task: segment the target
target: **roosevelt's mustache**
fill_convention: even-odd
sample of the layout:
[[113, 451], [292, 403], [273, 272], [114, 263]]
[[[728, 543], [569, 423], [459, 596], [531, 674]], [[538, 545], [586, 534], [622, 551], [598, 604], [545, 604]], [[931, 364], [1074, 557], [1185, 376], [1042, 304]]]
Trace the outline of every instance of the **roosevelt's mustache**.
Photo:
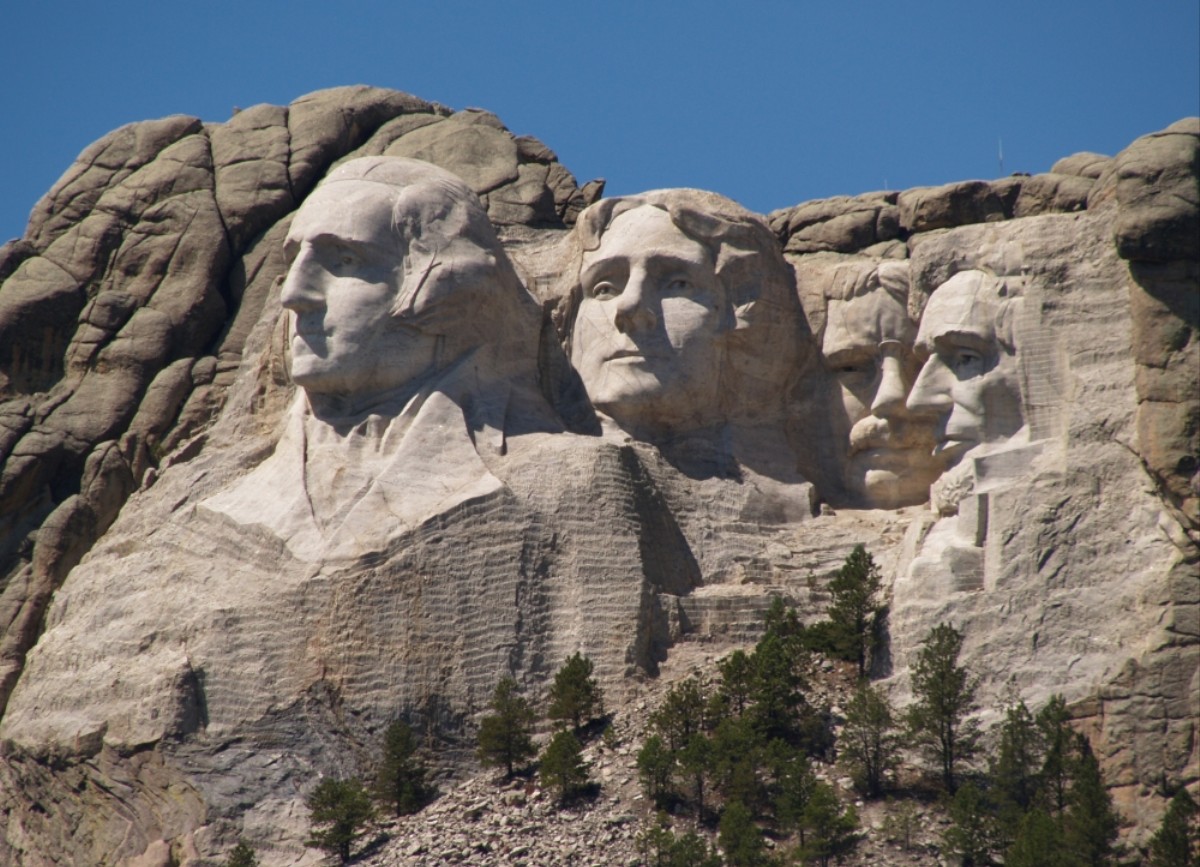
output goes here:
[[854, 423], [849, 434], [849, 455], [878, 448], [905, 449], [924, 447], [932, 450], [935, 440], [932, 424], [918, 420], [890, 420], [870, 415]]

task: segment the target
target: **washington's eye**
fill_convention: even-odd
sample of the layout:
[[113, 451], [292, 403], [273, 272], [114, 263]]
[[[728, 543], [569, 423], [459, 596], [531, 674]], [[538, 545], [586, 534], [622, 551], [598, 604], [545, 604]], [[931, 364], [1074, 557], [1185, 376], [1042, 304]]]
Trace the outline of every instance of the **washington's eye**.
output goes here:
[[668, 292], [677, 293], [683, 293], [691, 291], [692, 285], [689, 281], [683, 278], [676, 278], [669, 281], [666, 288]]
[[591, 297], [601, 299], [610, 298], [615, 296], [620, 293], [616, 286], [611, 282], [606, 280], [602, 280], [593, 285], [589, 293]]

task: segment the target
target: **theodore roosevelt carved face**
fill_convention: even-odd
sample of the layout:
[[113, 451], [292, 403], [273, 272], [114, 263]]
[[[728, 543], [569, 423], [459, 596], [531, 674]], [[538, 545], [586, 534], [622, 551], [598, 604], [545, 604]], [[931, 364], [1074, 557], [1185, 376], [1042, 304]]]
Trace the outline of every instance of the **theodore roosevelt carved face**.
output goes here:
[[920, 366], [912, 348], [917, 329], [907, 313], [908, 273], [906, 262], [885, 262], [862, 276], [849, 288], [848, 297], [829, 300], [822, 350], [827, 370], [835, 383], [832, 427], [844, 446], [843, 480], [848, 493], [861, 504], [875, 508], [894, 508], [923, 502], [928, 496], [929, 487], [941, 470], [932, 453], [933, 431], [930, 419], [909, 413], [906, 402]]
[[909, 412], [934, 419], [936, 428], [934, 453], [946, 468], [953, 465], [976, 446], [997, 444], [1010, 438], [1024, 426], [1015, 335], [1015, 320], [1021, 300], [1012, 296], [1003, 280], [979, 270], [969, 270], [957, 274], [934, 290], [922, 318], [915, 346], [923, 364], [906, 404]]

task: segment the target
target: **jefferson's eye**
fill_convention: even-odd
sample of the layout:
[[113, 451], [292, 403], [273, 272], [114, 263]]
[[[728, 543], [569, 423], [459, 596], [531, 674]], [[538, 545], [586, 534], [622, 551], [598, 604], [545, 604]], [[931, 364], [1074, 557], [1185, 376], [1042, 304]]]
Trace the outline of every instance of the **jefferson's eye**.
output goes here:
[[602, 299], [615, 297], [620, 292], [612, 282], [606, 280], [602, 280], [593, 285], [588, 294], [593, 298]]

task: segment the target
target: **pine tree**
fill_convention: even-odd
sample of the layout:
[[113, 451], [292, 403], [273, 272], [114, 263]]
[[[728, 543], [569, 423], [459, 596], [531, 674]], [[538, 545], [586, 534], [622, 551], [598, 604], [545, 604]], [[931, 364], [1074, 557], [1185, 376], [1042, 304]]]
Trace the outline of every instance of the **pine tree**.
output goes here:
[[1065, 840], [1059, 823], [1044, 810], [1035, 806], [1022, 818], [1013, 841], [1005, 853], [1004, 867], [1078, 867], [1079, 863], [1070, 850]]
[[752, 657], [741, 650], [737, 650], [717, 663], [721, 676], [720, 695], [727, 706], [738, 716], [744, 714], [754, 694], [754, 662]]
[[577, 731], [584, 722], [601, 712], [602, 700], [601, 690], [593, 676], [593, 662], [577, 652], [566, 660], [565, 664], [555, 675], [550, 694], [551, 701], [547, 716], [554, 720], [569, 721]]
[[988, 867], [995, 863], [993, 856], [998, 847], [994, 816], [991, 807], [980, 790], [972, 783], [968, 782], [959, 788], [950, 804], [949, 812], [952, 824], [944, 834], [945, 848], [960, 859], [961, 867]]
[[801, 817], [801, 823], [805, 829], [798, 855], [805, 864], [817, 864], [826, 867], [833, 858], [839, 858], [857, 844], [858, 816], [852, 805], [843, 811], [832, 787], [825, 782], [816, 781]]
[[496, 686], [490, 706], [494, 713], [482, 719], [478, 735], [477, 756], [484, 766], [504, 766], [507, 778], [512, 778], [516, 765], [533, 757], [537, 753], [529, 733], [535, 717], [527, 701], [519, 694], [516, 682], [510, 677], [504, 677]]
[[649, 717], [650, 726], [662, 736], [669, 750], [676, 754], [683, 749], [693, 736], [707, 727], [707, 699], [696, 677], [691, 677], [670, 688], [659, 707]]
[[306, 843], [310, 847], [323, 849], [336, 855], [343, 864], [349, 861], [354, 842], [360, 835], [363, 827], [374, 815], [369, 796], [357, 779], [338, 780], [327, 778], [321, 781], [306, 801], [312, 823], [315, 827]]
[[416, 757], [417, 741], [410, 728], [401, 721], [394, 721], [385, 732], [383, 754], [375, 786], [375, 797], [392, 807], [397, 817], [417, 812], [427, 804], [434, 793], [428, 782], [428, 768]]
[[253, 849], [248, 843], [243, 840], [239, 841], [225, 862], [224, 867], [258, 867], [259, 863]]
[[886, 775], [898, 762], [899, 739], [894, 732], [894, 714], [890, 703], [882, 692], [863, 683], [856, 690], [846, 707], [844, 728], [838, 742], [842, 761], [847, 766], [856, 789], [868, 799], [882, 796]]
[[737, 799], [728, 802], [720, 818], [718, 842], [730, 867], [760, 867], [767, 862], [764, 839], [761, 829], [755, 824], [753, 814], [749, 808]]
[[806, 843], [807, 829], [803, 820], [809, 802], [818, 783], [807, 756], [799, 751], [776, 755], [774, 763], [775, 789], [775, 818], [781, 828], [795, 831], [798, 835], [802, 846]]
[[659, 813], [654, 820], [638, 837], [636, 843], [648, 867], [722, 867], [722, 858], [702, 838], [690, 832], [678, 837], [672, 832], [664, 813]]
[[665, 808], [673, 797], [672, 780], [676, 765], [676, 759], [659, 735], [653, 734], [647, 737], [637, 755], [636, 762], [644, 794], [659, 808]]
[[1044, 752], [1042, 767], [1039, 773], [1041, 799], [1043, 807], [1052, 816], [1060, 816], [1066, 809], [1070, 778], [1071, 753], [1074, 742], [1074, 732], [1069, 723], [1070, 715], [1062, 695], [1054, 695], [1037, 714], [1036, 722]]
[[862, 544], [855, 547], [828, 586], [832, 598], [828, 614], [829, 621], [833, 624], [832, 631], [843, 658], [856, 662], [860, 678], [865, 676], [869, 656], [872, 651], [881, 607], [877, 601], [881, 580], [880, 570]]
[[1007, 709], [1001, 730], [996, 759], [991, 764], [990, 774], [993, 784], [998, 817], [1004, 835], [1011, 840], [1014, 836], [1024, 814], [1032, 807], [1038, 791], [1038, 770], [1041, 762], [1042, 746], [1039, 731], [1033, 716], [1022, 700]]
[[555, 734], [541, 756], [539, 773], [543, 786], [555, 793], [560, 804], [565, 804], [588, 783], [587, 769], [582, 757], [582, 746], [572, 731], [561, 730]]
[[944, 786], [952, 795], [957, 787], [957, 774], [959, 766], [975, 754], [978, 738], [978, 725], [967, 717], [977, 708], [974, 700], [977, 684], [957, 662], [962, 645], [962, 635], [949, 624], [941, 624], [930, 631], [917, 655], [912, 674], [914, 700], [905, 718], [911, 738], [931, 751], [939, 763]]
[[1180, 788], [1173, 798], [1159, 828], [1150, 841], [1150, 867], [1197, 867], [1200, 863], [1200, 813], [1196, 803], [1184, 788]]
[[1068, 805], [1064, 816], [1065, 838], [1068, 846], [1086, 867], [1101, 867], [1109, 862], [1113, 844], [1118, 835], [1119, 821], [1113, 809], [1112, 800], [1103, 782], [1098, 762], [1087, 739], [1081, 734], [1076, 734], [1070, 765], [1072, 782], [1067, 800]]
[[750, 720], [745, 717], [730, 717], [721, 721], [711, 736], [710, 770], [714, 786], [726, 800], [738, 800], [756, 812], [764, 805], [765, 798], [764, 771], [764, 744]]

